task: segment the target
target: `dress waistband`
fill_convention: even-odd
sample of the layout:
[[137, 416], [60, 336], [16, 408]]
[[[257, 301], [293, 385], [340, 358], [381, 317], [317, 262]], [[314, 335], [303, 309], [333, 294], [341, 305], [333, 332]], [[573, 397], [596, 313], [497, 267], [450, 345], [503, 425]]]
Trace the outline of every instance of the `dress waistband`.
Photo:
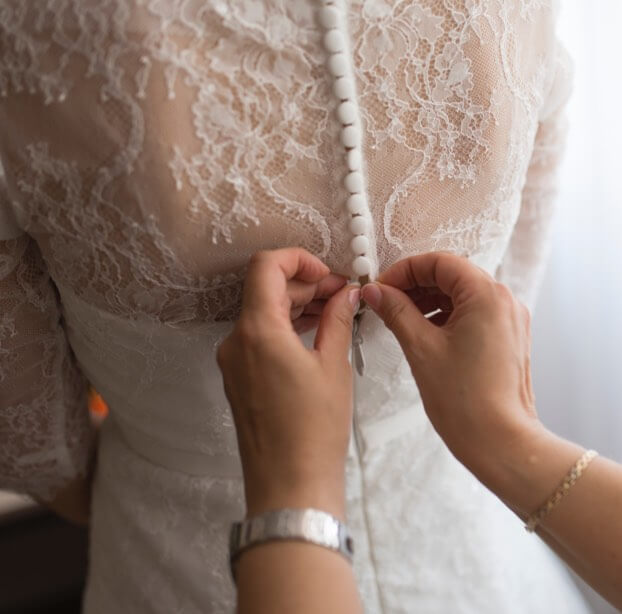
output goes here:
[[[140, 429], [111, 414], [103, 425], [108, 429], [116, 429], [129, 448], [149, 462], [167, 470], [195, 476], [234, 478], [242, 478], [243, 474], [239, 455], [209, 454], [170, 446]], [[364, 456], [366, 452], [385, 445], [407, 433], [419, 430], [422, 425], [420, 420], [415, 419], [416, 410], [410, 409], [370, 424], [359, 424], [354, 427], [358, 429], [360, 436], [358, 440], [361, 448], [358, 452]], [[354, 437], [352, 437], [349, 454], [354, 456]]]
[[129, 448], [149, 462], [167, 470], [194, 476], [233, 478], [242, 478], [243, 474], [239, 455], [217, 454], [211, 454], [174, 447], [134, 426], [118, 416], [112, 414], [105, 420], [104, 427], [117, 430]]

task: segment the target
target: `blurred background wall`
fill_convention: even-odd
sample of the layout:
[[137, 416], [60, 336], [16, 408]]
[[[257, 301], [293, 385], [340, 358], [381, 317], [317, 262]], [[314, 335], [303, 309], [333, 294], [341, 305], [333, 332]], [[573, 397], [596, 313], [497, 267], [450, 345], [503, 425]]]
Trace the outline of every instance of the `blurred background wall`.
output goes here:
[[[574, 91], [568, 107], [569, 132], [566, 155], [560, 175], [560, 187], [552, 253], [547, 274], [534, 315], [534, 379], [539, 412], [543, 420], [555, 431], [622, 462], [622, 99], [622, 0], [563, 0], [559, 34], [575, 62]], [[597, 614], [609, 614], [616, 611], [597, 597], [590, 596]]]

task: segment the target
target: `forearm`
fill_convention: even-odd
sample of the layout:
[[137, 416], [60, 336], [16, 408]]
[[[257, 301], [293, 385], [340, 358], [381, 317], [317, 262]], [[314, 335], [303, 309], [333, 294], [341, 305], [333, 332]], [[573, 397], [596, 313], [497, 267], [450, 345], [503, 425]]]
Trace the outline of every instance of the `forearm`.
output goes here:
[[90, 515], [92, 483], [95, 470], [99, 437], [99, 428], [101, 424], [101, 420], [93, 418], [92, 425], [94, 429], [93, 436], [93, 447], [85, 475], [76, 477], [55, 493], [52, 499], [46, 500], [38, 500], [36, 501], [70, 522], [84, 526], [89, 525]]
[[[249, 548], [240, 555], [236, 563], [236, 571], [238, 595], [238, 614], [274, 614], [294, 612], [298, 614], [358, 614], [362, 612], [351, 564], [340, 554], [329, 549], [309, 543], [292, 541], [273, 541]], [[312, 508], [324, 511], [343, 521], [345, 520], [345, 488], [343, 470], [339, 469], [333, 477], [324, 472], [319, 481], [311, 475], [306, 478], [302, 476], [288, 487], [284, 482], [277, 482], [273, 471], [268, 477], [250, 469], [245, 469], [246, 487], [247, 517], [254, 517], [271, 510]]]
[[[541, 536], [575, 571], [618, 608], [622, 607], [622, 498], [622, 467], [603, 458], [596, 458], [566, 495], [542, 522], [538, 531]], [[504, 451], [495, 471], [486, 476], [483, 481], [523, 519], [535, 511], [552, 493], [582, 453], [583, 448], [556, 436], [541, 427], [530, 431], [524, 439], [518, 439]]]
[[362, 610], [351, 565], [339, 554], [315, 545], [292, 542], [271, 542], [251, 549], [241, 555], [237, 565], [238, 603], [237, 614], [275, 614], [295, 612], [299, 614], [360, 614]]
[[56, 493], [52, 499], [47, 501], [37, 500], [37, 502], [51, 510], [64, 519], [76, 524], [84, 526], [88, 526], [90, 515], [91, 483], [91, 475], [77, 477]]
[[554, 540], [567, 555], [562, 557], [589, 584], [616, 607], [622, 610], [622, 468], [609, 460], [601, 458], [595, 458], [585, 476], [579, 480], [567, 497], [568, 501], [562, 501], [556, 513], [552, 512], [550, 518], [542, 523], [542, 536], [545, 541]]
[[616, 598], [616, 589], [612, 588], [608, 579], [603, 577], [597, 570], [587, 566], [585, 562], [578, 558], [551, 535], [544, 528], [540, 527], [536, 531], [542, 540], [579, 576], [598, 593], [605, 598], [619, 609], [621, 606], [619, 598]]

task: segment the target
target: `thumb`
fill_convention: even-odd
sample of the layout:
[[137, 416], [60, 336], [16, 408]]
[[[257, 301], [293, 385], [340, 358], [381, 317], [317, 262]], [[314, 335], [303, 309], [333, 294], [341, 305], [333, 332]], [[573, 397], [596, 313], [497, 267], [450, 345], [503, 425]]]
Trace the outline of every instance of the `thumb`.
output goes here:
[[421, 350], [431, 345], [440, 333], [440, 329], [427, 320], [409, 296], [399, 289], [389, 285], [374, 282], [365, 285], [362, 290], [362, 299], [374, 310], [396, 337], [408, 359], [414, 358], [421, 353]]
[[331, 297], [324, 307], [315, 338], [314, 347], [327, 361], [335, 361], [348, 360], [349, 351], [351, 343], [354, 312], [359, 302], [360, 296], [360, 283], [346, 285]]

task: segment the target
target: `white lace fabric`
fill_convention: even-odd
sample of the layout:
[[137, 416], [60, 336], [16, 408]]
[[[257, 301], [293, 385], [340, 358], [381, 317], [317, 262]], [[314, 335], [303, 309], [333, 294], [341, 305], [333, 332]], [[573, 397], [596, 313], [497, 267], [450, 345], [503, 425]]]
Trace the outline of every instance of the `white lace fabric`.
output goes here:
[[35, 242], [23, 235], [15, 239], [0, 242], [0, 470], [2, 487], [43, 497], [50, 497], [62, 486], [85, 468], [91, 442], [88, 415], [86, 411], [86, 383], [73, 358], [60, 321], [57, 296]]
[[[308, 249], [340, 274], [351, 275], [343, 150], [316, 12], [320, 0], [0, 0], [0, 360], [0, 486], [46, 498], [85, 469], [92, 444], [86, 412], [86, 378], [104, 394], [117, 421], [167, 447], [222, 459], [235, 455], [235, 437], [212, 354], [238, 313], [247, 259], [257, 250], [296, 245]], [[563, 107], [569, 91], [568, 63], [554, 36], [555, 6], [546, 0], [353, 0], [344, 4], [363, 135], [363, 160], [375, 242], [374, 275], [404, 257], [433, 250], [447, 250], [471, 257], [532, 305], [546, 257], [557, 163], [563, 146]], [[155, 470], [144, 482], [154, 488], [139, 501], [131, 486], [142, 482], [113, 459], [111, 449], [122, 444], [111, 435], [103, 444], [95, 489], [96, 552], [110, 550], [106, 536], [125, 529], [111, 518], [135, 516], [169, 477]], [[381, 363], [368, 375], [371, 398], [391, 400], [360, 410], [368, 424], [400, 411], [401, 396], [392, 394]], [[107, 599], [104, 564], [95, 566], [103, 574], [92, 580], [101, 601]], [[209, 488], [190, 479], [188, 489], [208, 499]], [[240, 504], [238, 484], [217, 487]], [[119, 488], [135, 507], [112, 501]], [[152, 517], [165, 523], [171, 501]], [[145, 460], [135, 458], [137, 476]], [[213, 597], [222, 606], [230, 597]]]

